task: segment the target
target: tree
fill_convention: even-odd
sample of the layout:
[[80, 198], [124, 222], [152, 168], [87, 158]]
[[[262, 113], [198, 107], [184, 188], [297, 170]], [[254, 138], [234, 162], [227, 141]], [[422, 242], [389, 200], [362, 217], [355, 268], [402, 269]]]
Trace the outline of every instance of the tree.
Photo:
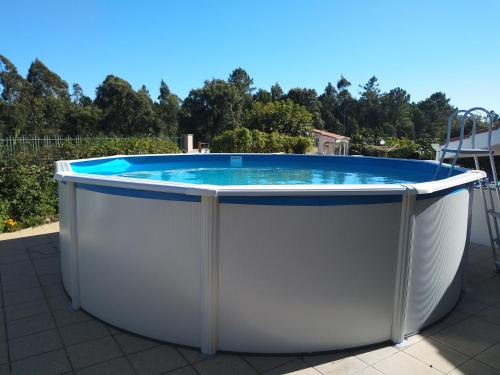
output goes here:
[[305, 107], [313, 116], [313, 123], [315, 128], [322, 129], [324, 128], [324, 123], [321, 117], [321, 103], [318, 99], [316, 91], [314, 89], [298, 88], [293, 88], [289, 90], [286, 96], [287, 99], [290, 99], [296, 103]]
[[240, 90], [234, 85], [219, 79], [206, 80], [203, 87], [191, 90], [188, 96], [183, 102], [181, 112], [181, 128], [183, 133], [193, 133], [198, 140], [208, 140], [215, 135], [227, 130], [241, 126], [244, 105], [245, 103]]
[[267, 132], [276, 132], [294, 136], [305, 136], [309, 135], [313, 127], [313, 116], [309, 113], [305, 107], [297, 104], [288, 98], [287, 100], [278, 101], [266, 103], [259, 102], [255, 102], [251, 110], [247, 111], [245, 115], [245, 126], [251, 129], [255, 129]]
[[31, 85], [32, 93], [35, 97], [55, 97], [63, 99], [69, 99], [68, 88], [67, 83], [63, 80], [58, 75], [47, 68], [39, 59], [36, 59], [30, 66], [27, 77], [27, 82]]
[[416, 135], [420, 138], [436, 138], [443, 139], [446, 132], [447, 117], [456, 109], [449, 104], [449, 100], [443, 92], [436, 92], [426, 99], [417, 103], [417, 107], [423, 115], [425, 121], [415, 121], [418, 125], [416, 129]]
[[153, 103], [149, 95], [147, 88], [144, 86], [136, 93], [128, 82], [118, 77], [112, 75], [108, 75], [101, 85], [97, 86], [95, 103], [102, 112], [102, 118], [99, 125], [99, 129], [102, 133], [124, 136], [158, 134], [162, 126], [161, 122], [153, 109]]
[[179, 118], [180, 100], [178, 96], [171, 93], [169, 88], [167, 84], [161, 79], [160, 88], [160, 94], [158, 97], [158, 103], [155, 104], [156, 111], [162, 123], [161, 133], [171, 136], [177, 134], [178, 129], [179, 125]]
[[256, 101], [264, 103], [268, 103], [272, 101], [273, 100], [271, 92], [268, 91], [263, 89], [259, 89], [253, 96], [253, 100]]
[[354, 134], [358, 129], [358, 124], [356, 119], [351, 113], [355, 112], [357, 106], [357, 102], [353, 98], [348, 90], [351, 84], [342, 74], [337, 83], [337, 88], [338, 92], [337, 96], [339, 104], [337, 108], [338, 108], [336, 115], [337, 118], [341, 119], [342, 123], [342, 127], [344, 130], [345, 134], [350, 135]]
[[11, 104], [19, 100], [25, 87], [26, 81], [18, 74], [17, 69], [13, 63], [4, 56], [0, 54], [0, 84], [2, 88], [1, 97], [4, 102]]
[[362, 123], [363, 127], [367, 127], [373, 129], [382, 128], [382, 124], [380, 110], [380, 91], [378, 81], [376, 77], [372, 76], [369, 80], [364, 86], [359, 86], [364, 90], [360, 92], [359, 107], [359, 113]]
[[412, 118], [412, 108], [410, 102], [410, 95], [404, 90], [398, 87], [391, 90], [387, 93], [383, 94], [380, 99], [381, 103], [381, 110], [383, 118], [383, 130], [390, 129], [393, 136], [404, 137], [412, 139], [415, 137], [415, 130]]
[[323, 93], [318, 98], [321, 103], [321, 116], [323, 120], [325, 128], [330, 131], [341, 134], [345, 134], [345, 130], [341, 121], [337, 118], [335, 114], [340, 104], [337, 95], [338, 94], [336, 89], [329, 81]]
[[238, 67], [230, 74], [228, 79], [228, 83], [235, 86], [241, 93], [250, 93], [256, 89], [252, 87], [253, 83], [253, 80], [244, 69]]
[[272, 87], [271, 85], [271, 92], [272, 100], [274, 101], [282, 99], [284, 93], [281, 87], [277, 81]]

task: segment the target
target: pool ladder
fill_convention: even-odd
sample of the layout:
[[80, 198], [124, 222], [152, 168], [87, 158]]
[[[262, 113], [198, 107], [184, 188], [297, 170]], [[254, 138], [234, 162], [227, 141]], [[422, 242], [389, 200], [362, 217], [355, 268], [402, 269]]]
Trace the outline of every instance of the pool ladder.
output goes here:
[[[490, 163], [494, 185], [493, 188], [488, 184], [488, 177], [479, 182], [479, 186], [481, 190], [490, 240], [494, 262], [496, 272], [500, 272], [500, 262], [499, 258], [500, 248], [500, 233], [498, 220], [500, 219], [500, 193], [494, 157], [494, 151], [492, 147], [492, 132], [493, 128], [494, 114], [481, 107], [475, 107], [468, 110], [457, 110], [450, 115], [448, 119], [447, 135], [445, 144], [441, 151], [439, 163], [435, 175], [435, 179], [438, 178], [445, 156], [450, 153], [455, 154], [448, 173], [449, 178], [452, 174], [460, 155], [468, 155], [474, 158], [475, 169], [480, 170], [478, 158], [482, 156], [488, 156]], [[475, 148], [475, 140], [477, 129], [477, 112], [481, 112], [485, 114], [488, 122], [488, 135], [487, 148]], [[450, 148], [450, 144], [452, 124], [455, 117], [459, 118], [460, 130], [457, 148]], [[470, 135], [471, 144], [471, 148], [462, 148], [464, 137], [465, 122], [469, 117], [472, 121], [472, 131]]]

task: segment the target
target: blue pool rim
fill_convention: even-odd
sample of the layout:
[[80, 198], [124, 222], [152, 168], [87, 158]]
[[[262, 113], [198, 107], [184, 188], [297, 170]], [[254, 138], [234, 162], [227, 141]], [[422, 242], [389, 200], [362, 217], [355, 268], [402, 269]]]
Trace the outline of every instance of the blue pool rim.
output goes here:
[[[484, 177], [484, 172], [469, 170], [457, 167], [450, 178], [441, 176], [439, 180], [432, 180], [408, 184], [355, 184], [349, 185], [336, 184], [257, 185], [215, 185], [193, 184], [122, 177], [121, 176], [92, 174], [78, 172], [79, 167], [92, 166], [123, 161], [136, 164], [168, 161], [177, 163], [184, 162], [188, 163], [218, 160], [227, 160], [231, 157], [244, 158], [244, 160], [285, 160], [290, 163], [297, 161], [314, 163], [313, 165], [335, 161], [346, 162], [350, 165], [381, 165], [386, 168], [398, 168], [425, 169], [429, 177], [438, 165], [435, 161], [430, 161], [353, 156], [338, 156], [279, 154], [175, 154], [153, 155], [121, 155], [89, 159], [56, 162], [55, 179], [63, 183], [70, 182], [79, 184], [79, 188], [110, 194], [166, 200], [193, 202], [199, 202], [202, 196], [218, 196], [220, 203], [228, 204], [297, 205], [332, 205], [365, 204], [399, 202], [402, 195], [411, 190], [415, 191], [418, 200], [449, 194], [469, 186], [474, 182]], [[444, 165], [441, 172], [447, 175], [450, 166]]]

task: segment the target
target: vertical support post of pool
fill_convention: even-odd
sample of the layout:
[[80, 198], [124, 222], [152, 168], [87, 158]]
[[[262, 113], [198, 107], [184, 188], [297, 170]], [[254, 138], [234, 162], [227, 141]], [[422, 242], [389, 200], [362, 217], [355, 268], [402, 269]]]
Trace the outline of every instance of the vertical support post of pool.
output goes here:
[[77, 233], [76, 193], [76, 184], [73, 182], [68, 182], [69, 196], [68, 202], [69, 204], [70, 228], [69, 226], [70, 234], [70, 258], [71, 280], [71, 290], [72, 308], [76, 310], [80, 308], [80, 296], [79, 273], [78, 256]]
[[[473, 200], [474, 196], [474, 181], [468, 185], [467, 189], [469, 193], [468, 219], [467, 226], [467, 233], [465, 246], [464, 251], [464, 256], [462, 260], [463, 263], [468, 264], [469, 253], [470, 241], [472, 222]], [[465, 279], [465, 275], [462, 278], [462, 289], [464, 289]], [[489, 220], [489, 217], [486, 218]]]
[[202, 214], [201, 227], [201, 286], [201, 351], [205, 354], [212, 355], [216, 353], [218, 342], [218, 249], [219, 215], [219, 205], [217, 196], [202, 196], [201, 201], [201, 216]]
[[411, 254], [413, 238], [413, 232], [415, 216], [415, 209], [417, 193], [416, 189], [410, 185], [402, 185], [407, 189], [403, 192], [402, 201], [397, 264], [395, 283], [395, 288], [391, 337], [392, 342], [397, 345], [404, 346], [405, 342], [404, 332], [405, 328], [407, 309], [407, 299], [411, 258]]

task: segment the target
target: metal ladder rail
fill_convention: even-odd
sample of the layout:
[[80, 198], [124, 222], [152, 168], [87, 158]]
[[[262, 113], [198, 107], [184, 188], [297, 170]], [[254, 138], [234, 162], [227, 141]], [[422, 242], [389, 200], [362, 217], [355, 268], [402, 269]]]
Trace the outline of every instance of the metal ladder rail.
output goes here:
[[[475, 120], [476, 116], [472, 113], [475, 111], [480, 111], [485, 113], [488, 119], [488, 146], [487, 150], [492, 172], [496, 192], [497, 204], [495, 204], [495, 200], [490, 186], [483, 187], [483, 180], [479, 183], [484, 206], [487, 226], [490, 238], [490, 242], [495, 266], [495, 271], [500, 273], [500, 262], [497, 253], [497, 249], [500, 249], [500, 230], [498, 220], [500, 217], [500, 212], [496, 211], [496, 207], [500, 202], [500, 194], [493, 151], [491, 142], [493, 118], [490, 112], [483, 108], [479, 107], [475, 107], [468, 110], [461, 119], [461, 121], [465, 122], [465, 118], [471, 115], [473, 116], [473, 128], [471, 136], [471, 145], [473, 150], [475, 150], [476, 122]], [[476, 169], [480, 169], [478, 157], [478, 153], [474, 153], [473, 156]], [[493, 219], [494, 229], [495, 233], [493, 235], [493, 230], [490, 219]], [[489, 203], [485, 189], [489, 190]]]
[[[458, 117], [461, 113], [465, 113], [467, 110], [456, 110], [448, 117], [447, 132], [446, 140], [445, 144], [441, 150], [440, 161], [435, 173], [434, 179], [438, 178], [443, 163], [449, 148], [449, 144], [451, 140], [451, 134], [452, 122], [454, 117]], [[463, 127], [461, 127], [460, 132], [460, 137], [459, 146], [455, 154], [455, 158], [459, 156], [459, 151], [461, 148], [463, 140]], [[452, 172], [456, 163], [456, 160], [455, 162], [450, 170], [449, 174], [450, 176]]]

